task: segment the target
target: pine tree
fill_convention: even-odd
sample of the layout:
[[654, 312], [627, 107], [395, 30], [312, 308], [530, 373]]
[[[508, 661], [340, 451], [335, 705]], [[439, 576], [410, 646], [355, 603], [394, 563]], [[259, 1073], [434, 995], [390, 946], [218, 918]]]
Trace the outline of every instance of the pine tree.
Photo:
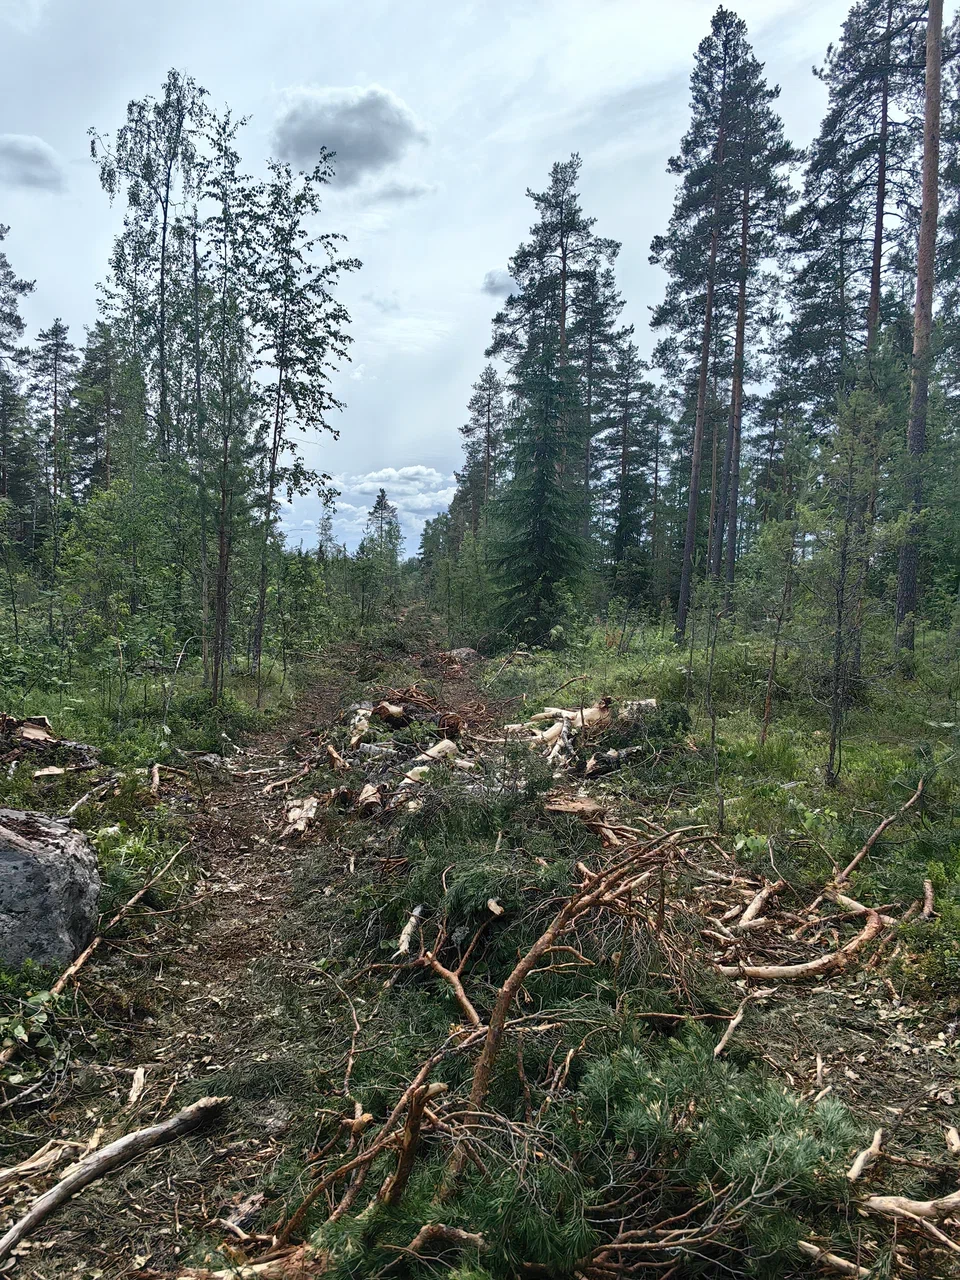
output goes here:
[[719, 555], [720, 531], [728, 518], [736, 522], [735, 466], [743, 404], [744, 348], [748, 306], [757, 295], [759, 263], [772, 249], [786, 195], [784, 169], [794, 157], [770, 104], [779, 92], [767, 86], [749, 44], [745, 24], [722, 6], [712, 19], [711, 32], [699, 45], [691, 81], [692, 117], [679, 154], [670, 161], [670, 171], [682, 177], [668, 232], [653, 241], [650, 260], [664, 267], [670, 276], [664, 301], [654, 312], [652, 323], [671, 332], [675, 341], [660, 345], [659, 358], [684, 368], [692, 402], [692, 440], [676, 631], [678, 639], [685, 635], [697, 550], [704, 440], [712, 403], [717, 404], [721, 384], [728, 376], [732, 383], [722, 477], [728, 501], [717, 500], [716, 467], [711, 485], [711, 551]]
[[43, 446], [46, 465], [46, 502], [50, 525], [51, 551], [51, 567], [54, 575], [58, 566], [62, 529], [62, 508], [64, 500], [72, 497], [73, 477], [70, 441], [66, 430], [72, 396], [73, 376], [80, 360], [70, 339], [68, 328], [58, 317], [49, 328], [40, 332], [30, 358], [32, 399], [41, 416], [41, 429], [45, 431]]
[[460, 430], [464, 443], [466, 462], [461, 483], [469, 495], [472, 531], [477, 534], [480, 522], [480, 513], [495, 496], [501, 472], [506, 408], [504, 400], [505, 388], [499, 375], [491, 364], [487, 364], [478, 380], [474, 383], [468, 405], [469, 420]]
[[926, 36], [926, 61], [922, 199], [918, 254], [909, 415], [907, 429], [908, 493], [908, 526], [900, 554], [897, 579], [896, 618], [898, 647], [912, 652], [915, 632], [914, 618], [918, 599], [918, 577], [920, 542], [920, 521], [924, 498], [923, 460], [926, 449], [928, 400], [931, 365], [931, 342], [939, 192], [939, 166], [943, 0], [929, 0]]
[[920, 136], [918, 105], [922, 88], [922, 34], [923, 0], [858, 0], [848, 15], [839, 45], [829, 47], [824, 66], [815, 72], [829, 90], [828, 111], [808, 154], [802, 201], [789, 221], [797, 267], [791, 287], [792, 321], [789, 351], [796, 365], [795, 399], [809, 414], [818, 433], [830, 428], [838, 394], [847, 394], [855, 382], [863, 353], [875, 346], [881, 323], [884, 282], [903, 271], [904, 251], [914, 234]]

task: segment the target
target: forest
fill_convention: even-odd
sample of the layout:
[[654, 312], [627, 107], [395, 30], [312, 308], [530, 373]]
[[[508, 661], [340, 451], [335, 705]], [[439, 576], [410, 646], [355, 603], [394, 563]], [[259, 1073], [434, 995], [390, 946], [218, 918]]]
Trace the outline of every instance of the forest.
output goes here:
[[[414, 554], [386, 486], [376, 495], [355, 548], [336, 539], [337, 483], [312, 465], [317, 439], [336, 440], [355, 326], [343, 299], [345, 277], [365, 270], [326, 213], [339, 156], [324, 149], [308, 171], [278, 158], [253, 175], [243, 159], [248, 123], [182, 70], [88, 135], [90, 161], [121, 224], [83, 337], [56, 316], [32, 336], [20, 312], [34, 288], [0, 246], [0, 1062], [0, 1269], [31, 1278], [492, 1280], [853, 1276], [929, 1280], [960, 1275], [960, 25], [939, 0], [856, 0], [816, 68], [827, 109], [811, 142], [795, 146], [747, 23], [721, 5], [692, 52], [686, 127], [668, 163], [674, 196], [648, 249], [663, 290], [645, 301], [651, 333], [625, 323], [616, 241], [590, 212], [589, 154], [560, 157], [527, 191], [530, 227], [505, 266], [510, 280], [463, 398], [462, 455], [449, 508], [426, 520]], [[324, 504], [315, 546], [284, 535], [283, 505], [311, 496]]]

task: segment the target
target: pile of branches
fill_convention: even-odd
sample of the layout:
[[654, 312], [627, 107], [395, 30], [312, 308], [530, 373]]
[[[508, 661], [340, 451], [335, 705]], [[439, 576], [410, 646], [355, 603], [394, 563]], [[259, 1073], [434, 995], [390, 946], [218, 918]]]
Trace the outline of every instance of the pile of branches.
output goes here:
[[[466, 796], [516, 787], [516, 771], [508, 767], [507, 754], [511, 746], [523, 744], [543, 755], [549, 765], [560, 771], [578, 768], [588, 776], [611, 771], [632, 756], [653, 754], [645, 732], [645, 719], [658, 711], [656, 699], [625, 702], [616, 709], [610, 697], [577, 709], [549, 707], [526, 722], [505, 725], [499, 737], [489, 736], [489, 715], [483, 703], [446, 709], [438, 699], [415, 687], [387, 690], [382, 700], [357, 703], [346, 711], [346, 742], [319, 743], [302, 758], [299, 770], [266, 784], [264, 794], [287, 790], [319, 769], [330, 768], [343, 779], [322, 794], [313, 793], [292, 801], [287, 809], [282, 839], [305, 834], [324, 810], [337, 805], [369, 818], [418, 809], [422, 803], [420, 792], [440, 768], [448, 778], [459, 778]], [[614, 747], [583, 760], [581, 747], [609, 733], [645, 738], [637, 745]], [[421, 750], [402, 732], [416, 725], [433, 734], [434, 742]]]
[[0, 712], [0, 767], [4, 767], [8, 777], [12, 777], [22, 763], [37, 764], [42, 760], [48, 761], [33, 770], [33, 778], [38, 779], [92, 770], [98, 763], [98, 751], [92, 745], [60, 738], [54, 734], [50, 721], [44, 716], [15, 717]]

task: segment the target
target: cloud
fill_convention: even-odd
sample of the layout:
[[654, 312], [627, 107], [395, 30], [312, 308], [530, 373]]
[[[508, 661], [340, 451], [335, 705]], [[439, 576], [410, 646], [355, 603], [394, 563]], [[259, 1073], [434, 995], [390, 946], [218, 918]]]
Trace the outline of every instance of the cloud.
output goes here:
[[333, 523], [336, 536], [354, 546], [364, 532], [368, 513], [381, 487], [385, 489], [389, 500], [397, 509], [402, 529], [412, 552], [425, 522], [447, 507], [455, 494], [455, 479], [431, 467], [418, 464], [398, 468], [388, 467], [362, 474], [335, 476], [334, 482], [341, 493]]
[[435, 185], [413, 180], [406, 181], [400, 180], [392, 180], [370, 190], [364, 197], [368, 203], [403, 203], [419, 199], [427, 195], [434, 193], [437, 189]]
[[495, 297], [506, 297], [515, 290], [516, 284], [509, 272], [503, 269], [492, 269], [485, 274], [481, 287], [483, 292]]
[[[274, 128], [273, 143], [279, 156], [305, 168], [312, 167], [320, 157], [322, 147], [334, 152], [335, 183], [342, 188], [356, 187], [365, 179], [382, 171], [400, 160], [414, 143], [427, 141], [427, 135], [411, 109], [392, 92], [377, 85], [321, 89], [301, 88], [288, 91]], [[381, 188], [381, 200], [413, 199], [415, 184], [393, 183]]]
[[392, 352], [407, 355], [420, 355], [434, 350], [448, 341], [456, 326], [454, 318], [449, 315], [435, 312], [419, 311], [408, 314], [398, 314], [384, 311], [381, 318], [367, 325], [363, 336], [366, 343], [371, 347], [380, 347]]
[[23, 32], [31, 30], [39, 24], [48, 0], [0, 0], [0, 17], [15, 28]]
[[383, 314], [398, 313], [401, 309], [401, 305], [396, 296], [386, 297], [378, 295], [373, 292], [369, 292], [362, 295], [362, 300], [368, 303]]
[[32, 135], [0, 134], [0, 186], [42, 189], [53, 191], [62, 190], [65, 184], [62, 163], [56, 151], [40, 138]]

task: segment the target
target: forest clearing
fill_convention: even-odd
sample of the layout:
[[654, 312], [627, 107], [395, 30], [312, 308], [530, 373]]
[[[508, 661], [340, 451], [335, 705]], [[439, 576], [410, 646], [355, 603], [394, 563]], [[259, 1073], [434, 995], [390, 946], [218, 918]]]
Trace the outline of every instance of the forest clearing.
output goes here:
[[[502, 21], [457, 0], [444, 19], [412, 2], [445, 46], [404, 47], [393, 5], [344, 64], [382, 67], [418, 106], [381, 84], [310, 81], [251, 0], [232, 0], [224, 48], [258, 44], [238, 101], [270, 105], [268, 125], [226, 105], [175, 64], [156, 93], [128, 99], [117, 67], [71, 164], [34, 132], [0, 134], [0, 189], [13, 210], [0, 243], [0, 1273], [32, 1280], [584, 1280], [850, 1277], [929, 1280], [960, 1276], [960, 17], [938, 0], [769, 0], [737, 12], [691, 0], [699, 42], [631, 3], [533, 0]], [[109, 250], [78, 311], [69, 278], [23, 279], [44, 219], [65, 194]], [[45, 84], [57, 37], [77, 19], [56, 0], [9, 0], [0, 22]], [[171, 0], [171, 28], [136, 65], [169, 66], [180, 0]], [[325, 64], [359, 24], [330, 19]], [[74, 139], [84, 97], [73, 84], [64, 136]], [[517, 179], [559, 153], [541, 190]], [[21, 84], [25, 126], [46, 117]], [[318, 24], [292, 24], [315, 56]], [[183, 29], [202, 33], [207, 0]]]
[[[3, 1186], [10, 1223], [73, 1163], [208, 1096], [225, 1100], [208, 1126], [105, 1175], [12, 1248], [29, 1275], [187, 1276], [420, 1275], [417, 1264], [455, 1274], [633, 1274], [626, 1267], [751, 1266], [768, 1275], [810, 1275], [810, 1259], [862, 1267], [884, 1256], [904, 1274], [951, 1275], [949, 1223], [958, 1170], [956, 990], [941, 912], [945, 883], [925, 883], [914, 850], [952, 828], [950, 767], [910, 765], [899, 750], [854, 739], [862, 790], [833, 800], [809, 783], [805, 755], [778, 733], [767, 750], [750, 749], [742, 711], [731, 709], [721, 774], [681, 703], [663, 697], [686, 676], [662, 653], [628, 660], [595, 645], [587, 671], [551, 700], [556, 658], [451, 656], [429, 648], [385, 662], [359, 649], [307, 685], [295, 716], [216, 757], [193, 751], [174, 767], [53, 777], [63, 803], [79, 790], [78, 820], [99, 837], [116, 902], [145, 877], [152, 887], [108, 933], [103, 949], [45, 1006], [47, 1046], [35, 1025], [8, 1090], [26, 1118]], [[727, 797], [728, 827], [765, 818], [770, 835], [732, 839], [716, 822], [716, 787]], [[31, 766], [17, 799], [31, 809], [53, 779]], [[658, 696], [640, 703], [622, 695], [644, 687]], [[711, 1195], [690, 1204], [691, 1178]]]

